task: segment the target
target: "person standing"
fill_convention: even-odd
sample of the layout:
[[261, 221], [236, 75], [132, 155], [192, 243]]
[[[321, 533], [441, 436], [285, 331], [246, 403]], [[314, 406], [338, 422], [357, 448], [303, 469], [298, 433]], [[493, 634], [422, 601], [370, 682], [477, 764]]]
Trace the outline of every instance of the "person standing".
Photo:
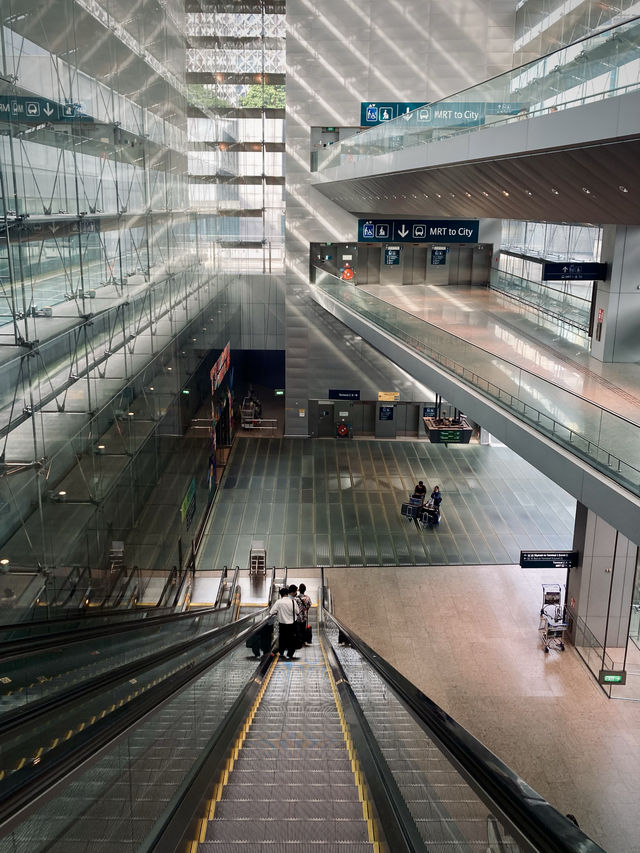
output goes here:
[[[282, 588], [280, 591], [280, 598], [276, 602], [271, 609], [270, 614], [276, 616], [279, 626], [279, 652], [282, 657], [286, 654], [287, 659], [294, 659], [295, 651], [297, 647], [296, 626], [295, 627], [297, 609], [295, 599], [295, 595], [297, 592], [297, 587], [293, 586], [288, 588]], [[294, 592], [291, 594], [292, 587]]]
[[440, 504], [442, 500], [442, 495], [439, 489], [439, 485], [435, 485], [432, 493], [431, 494], [431, 500], [436, 509], [439, 511]]
[[308, 618], [309, 611], [312, 603], [310, 598], [306, 593], [306, 585], [302, 582], [299, 587], [299, 590], [297, 598], [299, 608], [300, 616], [299, 620], [302, 624], [302, 636], [304, 645], [311, 645], [312, 633]]

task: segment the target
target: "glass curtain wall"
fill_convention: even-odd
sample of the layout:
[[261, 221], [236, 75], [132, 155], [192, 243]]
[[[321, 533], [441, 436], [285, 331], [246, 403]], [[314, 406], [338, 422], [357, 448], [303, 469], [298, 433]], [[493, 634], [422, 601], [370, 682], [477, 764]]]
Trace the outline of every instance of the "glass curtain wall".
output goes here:
[[283, 270], [284, 175], [285, 3], [252, 0], [234, 4], [234, 12], [229, 12], [229, 3], [187, 1], [187, 79], [189, 87], [189, 171], [191, 200], [199, 208], [212, 214], [205, 224], [206, 234], [214, 243], [218, 267], [222, 273], [236, 271], [266, 273]]
[[[571, 261], [596, 262], [600, 260], [602, 241], [602, 228], [577, 224], [567, 225], [552, 223], [505, 220], [502, 227], [502, 240], [499, 270], [516, 278], [542, 284], [543, 261]], [[575, 282], [560, 281], [544, 283], [550, 288], [591, 300], [592, 282]]]
[[599, 0], [572, 0], [519, 0], [517, 7], [513, 67], [517, 67], [564, 45], [568, 45], [602, 28], [624, 22], [640, 14], [640, 2], [636, 0], [619, 0], [614, 4], [599, 2]]
[[[170, 463], [191, 415], [188, 398], [179, 393], [191, 382], [208, 350], [224, 344], [230, 320], [224, 290], [214, 278], [209, 256], [202, 249], [205, 229], [190, 206], [188, 178], [184, 10], [179, 0], [125, 2], [121, 0], [2, 0], [0, 96], [0, 390], [0, 555], [11, 567], [36, 567], [46, 571], [75, 563], [86, 566], [104, 565], [114, 541], [130, 539], [144, 506], [160, 477], [173, 469], [175, 489], [181, 490], [181, 463]], [[133, 537], [139, 553], [153, 562], [153, 554]], [[164, 536], [159, 532], [155, 548], [162, 552]]]

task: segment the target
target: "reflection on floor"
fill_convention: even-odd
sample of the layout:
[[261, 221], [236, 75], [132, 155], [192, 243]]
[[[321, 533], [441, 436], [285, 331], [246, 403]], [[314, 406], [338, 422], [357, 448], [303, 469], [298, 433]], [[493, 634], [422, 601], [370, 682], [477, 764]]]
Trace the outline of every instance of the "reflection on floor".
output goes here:
[[560, 811], [575, 813], [583, 830], [610, 853], [639, 853], [638, 812], [640, 797], [640, 703], [608, 700], [573, 648], [544, 655], [537, 631], [542, 582], [564, 582], [564, 573], [507, 566], [445, 566], [332, 569], [327, 571], [336, 613], [368, 643], [501, 758]]
[[[520, 549], [566, 549], [571, 548], [575, 503], [571, 497], [507, 448], [472, 445], [436, 445], [423, 441], [360, 441], [237, 438], [201, 552], [200, 568], [247, 567], [252, 540], [265, 541], [268, 565], [313, 566], [468, 564], [518, 562]], [[444, 495], [441, 524], [436, 528], [424, 530], [400, 516], [400, 506], [420, 478], [430, 487], [438, 483]]]

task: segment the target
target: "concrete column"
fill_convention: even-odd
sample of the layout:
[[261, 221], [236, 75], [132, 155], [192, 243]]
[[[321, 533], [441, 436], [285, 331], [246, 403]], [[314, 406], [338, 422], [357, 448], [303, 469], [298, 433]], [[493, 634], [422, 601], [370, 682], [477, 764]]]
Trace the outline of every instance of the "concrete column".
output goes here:
[[638, 546], [578, 501], [576, 513], [573, 548], [580, 553], [578, 568], [570, 569], [567, 588], [567, 611], [572, 623], [571, 632], [573, 640], [576, 630], [576, 619], [581, 618], [598, 642], [610, 650], [626, 648], [638, 550]]
[[501, 245], [502, 233], [502, 220], [498, 219], [489, 219], [483, 218], [479, 220], [479, 230], [478, 243], [487, 245], [492, 247], [491, 268], [498, 268], [499, 260], [499, 253]]
[[[640, 325], [640, 226], [604, 226], [601, 260], [608, 264], [608, 279], [598, 283], [594, 320], [594, 328], [591, 352], [594, 357], [603, 362], [637, 362], [640, 352], [638, 329]], [[601, 328], [598, 336], [598, 322], [601, 317]]]

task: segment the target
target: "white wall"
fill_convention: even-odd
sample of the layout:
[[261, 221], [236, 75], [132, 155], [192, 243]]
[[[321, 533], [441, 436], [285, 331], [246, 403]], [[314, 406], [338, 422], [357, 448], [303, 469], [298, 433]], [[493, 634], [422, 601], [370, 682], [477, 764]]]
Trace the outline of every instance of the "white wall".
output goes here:
[[321, 4], [310, 0], [288, 0], [287, 11], [286, 231], [287, 298], [286, 319], [287, 353], [287, 434], [307, 435], [307, 419], [299, 417], [300, 401], [308, 398], [308, 330], [305, 307], [310, 241], [346, 242], [357, 238], [357, 220], [313, 189], [309, 170], [310, 126], [357, 126], [361, 101], [384, 100], [416, 102], [436, 100], [491, 77], [511, 67], [515, 19], [514, 0], [405, 0], [401, 3], [390, 0], [324, 0]]

